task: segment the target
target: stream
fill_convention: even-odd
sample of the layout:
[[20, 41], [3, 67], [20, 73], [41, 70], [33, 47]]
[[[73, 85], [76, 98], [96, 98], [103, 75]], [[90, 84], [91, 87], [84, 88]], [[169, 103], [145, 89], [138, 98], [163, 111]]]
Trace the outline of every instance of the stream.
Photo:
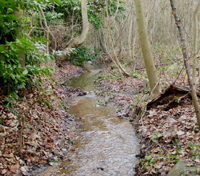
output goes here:
[[72, 97], [69, 101], [70, 108], [69, 113], [74, 115], [77, 123], [78, 123], [78, 129], [80, 136], [78, 140], [74, 143], [69, 151], [67, 159], [63, 162], [62, 162], [56, 175], [79, 176], [134, 176], [134, 167], [138, 161], [135, 155], [139, 153], [139, 142], [137, 138], [133, 127], [128, 120], [122, 119], [117, 118], [114, 107], [109, 106], [105, 107], [98, 105], [96, 96], [94, 92], [95, 88], [93, 81], [94, 77], [98, 74], [100, 70], [93, 67], [88, 68], [91, 71], [83, 73], [80, 77], [71, 79], [67, 84], [67, 86], [75, 87], [79, 87], [88, 92], [86, 96]]

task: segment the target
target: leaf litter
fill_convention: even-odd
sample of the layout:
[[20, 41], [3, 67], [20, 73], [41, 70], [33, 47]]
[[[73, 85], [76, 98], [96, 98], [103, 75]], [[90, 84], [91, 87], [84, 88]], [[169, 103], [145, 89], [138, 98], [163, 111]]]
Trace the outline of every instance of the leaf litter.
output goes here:
[[[68, 63], [64, 63], [61, 68], [57, 69], [55, 77], [60, 81], [59, 85], [53, 84], [50, 80], [40, 77], [43, 83], [41, 86], [43, 91], [37, 89], [33, 87], [20, 91], [20, 101], [15, 102], [13, 106], [14, 111], [10, 112], [5, 106], [7, 102], [5, 97], [3, 88], [0, 87], [0, 158], [0, 174], [5, 175], [34, 175], [46, 169], [39, 169], [41, 165], [53, 165], [61, 159], [65, 158], [68, 151], [70, 141], [74, 141], [77, 137], [74, 127], [74, 118], [67, 113], [66, 97], [75, 96], [81, 96], [85, 94], [81, 89], [70, 88], [63, 85], [66, 80], [76, 74], [81, 74], [83, 70]], [[99, 89], [96, 93], [102, 98], [99, 103], [105, 105], [112, 102], [115, 105], [118, 117], [127, 119], [135, 125], [138, 136], [141, 140], [141, 150], [139, 155], [140, 161], [136, 166], [136, 175], [166, 175], [179, 160], [187, 160], [188, 165], [193, 166], [197, 166], [198, 173], [200, 163], [199, 156], [200, 152], [199, 129], [196, 123], [196, 118], [190, 97], [186, 96], [175, 107], [171, 107], [167, 110], [163, 108], [166, 104], [160, 104], [147, 110], [145, 108], [150, 96], [148, 91], [144, 90], [143, 80], [138, 78], [131, 77], [127, 78], [118, 77], [113, 79], [99, 77], [96, 81]], [[185, 86], [185, 79], [182, 75], [176, 83], [180, 86]], [[66, 68], [71, 69], [68, 73]]]
[[[188, 92], [188, 86], [184, 76], [181, 74], [175, 84], [182, 88], [178, 89], [175, 85], [171, 89], [167, 86], [173, 83], [172, 81], [165, 85], [163, 85], [165, 89], [173, 92], [174, 93], [164, 92], [161, 98], [163, 101], [157, 101], [160, 97], [155, 101], [150, 101], [150, 92], [143, 89], [144, 88], [142, 79], [130, 77], [126, 78], [118, 77], [114, 78], [106, 76], [99, 76], [96, 81], [97, 87], [100, 89], [96, 92], [99, 96], [104, 98], [99, 103], [106, 106], [109, 102], [115, 105], [118, 117], [128, 119], [135, 126], [137, 135], [140, 140], [141, 148], [140, 153], [137, 157], [141, 159], [135, 168], [136, 175], [166, 175], [174, 166], [177, 162], [182, 160], [186, 161], [188, 165], [196, 167], [197, 175], [200, 174], [198, 171], [200, 164], [200, 134], [194, 108]], [[113, 75], [116, 70], [110, 70], [103, 74], [108, 76], [111, 71]], [[161, 76], [161, 81], [164, 80]], [[148, 107], [148, 101], [149, 105], [153, 105]], [[181, 174], [185, 176], [185, 173]], [[168, 100], [164, 102], [167, 98]]]
[[[83, 71], [83, 69], [75, 66], [68, 62], [64, 62], [61, 68], [55, 67], [56, 69], [54, 77], [50, 78], [39, 77], [41, 80], [38, 88], [32, 86], [26, 89], [21, 89], [19, 93], [19, 100], [14, 102], [13, 103], [11, 111], [6, 108], [7, 101], [2, 85], [0, 88], [0, 175], [5, 175], [9, 176], [14, 175], [35, 175], [50, 165], [53, 165], [66, 157], [70, 143], [69, 140], [72, 141], [76, 140], [77, 136], [75, 129], [74, 117], [67, 113], [68, 107], [66, 99], [74, 94], [77, 96], [85, 93], [80, 90], [73, 90], [73, 88], [66, 88], [66, 86], [62, 85], [62, 81], [64, 82], [71, 77], [80, 75]], [[61, 81], [58, 85], [56, 80]]]

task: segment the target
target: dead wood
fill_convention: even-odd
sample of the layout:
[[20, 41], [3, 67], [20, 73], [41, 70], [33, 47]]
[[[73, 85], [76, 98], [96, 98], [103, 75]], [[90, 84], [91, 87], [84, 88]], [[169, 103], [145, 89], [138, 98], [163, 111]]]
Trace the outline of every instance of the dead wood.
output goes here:
[[[171, 85], [163, 91], [159, 96], [155, 98], [147, 104], [147, 110], [152, 109], [150, 108], [155, 108], [160, 107], [164, 110], [168, 110], [174, 107], [176, 107], [182, 103], [183, 103], [186, 98], [190, 98], [191, 100], [191, 96], [190, 93], [189, 88], [185, 87], [180, 87], [173, 85]], [[198, 92], [197, 91], [197, 96], [200, 97], [200, 93]]]

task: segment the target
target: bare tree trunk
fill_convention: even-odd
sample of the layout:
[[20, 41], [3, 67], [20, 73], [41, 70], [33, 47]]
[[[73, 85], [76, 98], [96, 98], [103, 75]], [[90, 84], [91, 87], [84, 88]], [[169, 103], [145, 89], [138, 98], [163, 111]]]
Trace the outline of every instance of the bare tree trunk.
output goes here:
[[128, 45], [129, 55], [129, 59], [133, 58], [132, 57], [132, 53], [131, 42], [132, 35], [133, 25], [133, 18], [131, 14], [130, 17], [130, 22], [129, 20], [130, 24], [129, 29], [129, 34], [127, 35], [128, 37], [127, 41], [128, 39]]
[[192, 75], [193, 79], [193, 82], [196, 83], [196, 69], [198, 64], [199, 64], [196, 57], [197, 53], [197, 49], [198, 33], [198, 13], [200, 9], [200, 0], [194, 12], [193, 13], [193, 52], [194, 50], [193, 54], [194, 52], [193, 57], [193, 71]]
[[87, 11], [87, 0], [81, 0], [81, 5], [82, 21], [82, 31], [80, 36], [78, 37], [80, 38], [73, 39], [68, 46], [68, 48], [76, 48], [82, 45], [84, 42], [87, 36], [89, 29], [89, 25]]
[[153, 95], [157, 95], [161, 92], [161, 88], [159, 84], [158, 78], [154, 62], [153, 57], [148, 39], [147, 31], [144, 14], [141, 2], [141, 0], [134, 0], [136, 13], [137, 23], [139, 38], [142, 51], [145, 63], [145, 65], [148, 77], [151, 90]]
[[125, 76], [130, 76], [121, 65], [118, 58], [115, 50], [114, 47], [111, 34], [110, 27], [110, 22], [108, 10], [108, 0], [106, 0], [106, 11], [108, 24], [107, 25], [107, 30], [108, 34], [109, 44], [114, 54], [114, 58], [113, 61], [121, 73]]
[[[20, 62], [19, 60], [21, 67], [25, 67], [25, 55], [22, 51], [20, 54], [19, 52]], [[14, 14], [17, 18], [17, 19], [21, 19], [23, 16], [22, 12], [21, 11], [20, 6], [18, 7], [19, 11], [15, 11]], [[18, 30], [21, 31], [21, 27], [19, 25]], [[21, 38], [21, 33], [20, 34], [19, 32], [18, 37]]]
[[[47, 23], [45, 15], [40, 5], [39, 4], [39, 8], [44, 21], [45, 26], [44, 30], [45, 30], [47, 34], [47, 38], [49, 41], [49, 34], [51, 34], [51, 35], [55, 41], [55, 48], [54, 48], [56, 51], [57, 45], [56, 39], [53, 34], [49, 28], [48, 24]], [[46, 50], [48, 54], [49, 52], [49, 42], [47, 42], [47, 49]]]
[[[134, 48], [135, 46], [136, 36], [133, 36], [133, 30], [134, 32], [133, 28], [134, 24], [133, 17], [133, 12], [131, 12], [130, 15], [129, 29], [128, 34], [129, 32], [128, 37], [128, 52], [129, 58], [132, 62], [133, 68], [132, 66], [132, 71], [135, 72], [136, 65], [135, 56], [135, 48]], [[131, 40], [133, 39], [133, 41]], [[132, 41], [132, 44], [131, 42]]]
[[186, 69], [187, 77], [188, 75], [188, 80], [191, 92], [191, 96], [192, 96], [193, 103], [195, 110], [198, 123], [198, 124], [200, 128], [200, 109], [197, 96], [196, 93], [195, 85], [194, 85], [191, 72], [190, 66], [188, 60], [187, 52], [186, 49], [186, 45], [185, 41], [184, 34], [181, 22], [179, 18], [176, 13], [176, 9], [173, 0], [170, 0], [172, 11], [175, 21], [176, 24], [178, 29], [181, 41], [182, 52], [184, 60], [184, 64]]
[[99, 30], [99, 40], [100, 46], [103, 52], [106, 53], [107, 51], [106, 52], [106, 47], [102, 38], [103, 36], [103, 32]]

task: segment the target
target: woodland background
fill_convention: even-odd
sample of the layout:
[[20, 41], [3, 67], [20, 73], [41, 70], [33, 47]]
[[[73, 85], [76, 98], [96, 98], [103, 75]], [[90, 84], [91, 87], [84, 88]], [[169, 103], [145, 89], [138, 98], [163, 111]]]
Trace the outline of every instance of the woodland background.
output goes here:
[[[107, 70], [97, 79], [97, 83], [105, 88], [105, 82], [108, 89], [115, 87], [123, 82], [122, 89], [128, 91], [138, 89], [128, 109], [123, 105], [117, 113], [122, 115], [126, 110], [131, 117], [137, 112], [141, 118], [138, 122], [138, 131], [145, 140], [150, 142], [154, 148], [159, 148], [160, 152], [150, 149], [142, 151], [145, 153], [137, 167], [140, 174], [165, 174], [181, 159], [189, 158], [191, 166], [198, 166], [200, 150], [199, 145], [199, 135], [200, 115], [198, 99], [200, 75], [199, 54], [200, 47], [199, 36], [199, 14], [200, 4], [199, 0], [178, 0], [174, 1], [152, 0], [101, 0], [80, 0], [36, 0], [32, 1], [26, 0], [0, 0], [0, 122], [0, 142], [1, 146], [0, 157], [0, 171], [2, 175], [10, 175], [21, 172], [25, 175], [30, 171], [35, 163], [46, 163], [64, 158], [66, 151], [59, 152], [62, 145], [54, 143], [51, 136], [66, 135], [60, 131], [69, 121], [65, 119], [67, 106], [64, 102], [64, 97], [70, 97], [72, 92], [82, 92], [78, 90], [66, 90], [59, 81], [83, 72], [82, 68], [76, 66], [83, 66], [84, 61], [91, 61], [96, 64], [100, 64]], [[146, 102], [151, 100], [153, 95], [160, 95], [161, 91], [167, 89], [172, 84], [182, 88], [186, 89], [186, 93], [177, 95], [177, 90], [167, 102], [167, 108], [177, 101], [176, 107], [169, 108], [167, 112], [163, 112], [163, 106], [147, 111]], [[176, 120], [176, 128], [170, 131], [171, 121], [163, 122], [163, 117], [178, 117], [187, 113], [187, 117], [194, 117], [196, 110], [197, 117], [191, 119], [184, 117], [183, 122]], [[73, 125], [70, 124], [65, 141], [60, 140], [60, 143], [70, 144], [74, 134], [69, 132]], [[176, 13], [181, 21], [175, 21], [172, 11], [173, 2], [176, 8]], [[62, 128], [54, 127], [55, 119], [57, 124], [61, 124]], [[166, 170], [162, 169], [167, 163], [171, 164]], [[36, 139], [40, 142], [35, 143], [29, 142]], [[184, 40], [180, 37], [180, 33], [184, 34]], [[129, 86], [130, 90], [126, 90], [123, 86]], [[195, 111], [191, 102], [191, 97], [195, 106]], [[158, 159], [162, 154], [166, 157]], [[67, 65], [69, 60], [73, 65]], [[180, 30], [176, 27], [182, 25]], [[146, 62], [152, 60], [151, 64]], [[161, 94], [161, 98], [166, 96]], [[53, 127], [56, 132], [52, 132]]]

